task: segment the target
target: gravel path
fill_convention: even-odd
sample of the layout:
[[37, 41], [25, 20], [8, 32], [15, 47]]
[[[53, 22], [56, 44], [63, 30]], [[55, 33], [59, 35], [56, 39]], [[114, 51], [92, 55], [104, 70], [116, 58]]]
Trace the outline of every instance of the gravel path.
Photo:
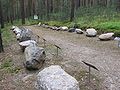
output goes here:
[[104, 78], [103, 86], [104, 85], [106, 86], [105, 90], [120, 90], [120, 54], [120, 48], [117, 47], [117, 42], [115, 41], [99, 41], [97, 37], [91, 38], [87, 37], [84, 35], [80, 35], [73, 33], [64, 32], [58, 31], [60, 32], [50, 30], [48, 29], [40, 28], [42, 27], [27, 26], [27, 28], [31, 29], [33, 32], [34, 33], [44, 38], [48, 41], [52, 43], [56, 44], [62, 48], [62, 50], [63, 54], [66, 59], [75, 61], [76, 62], [80, 63], [81, 66], [86, 67], [81, 61], [85, 61], [90, 63], [96, 66], [100, 71], [101, 72], [95, 72], [97, 71], [93, 70], [93, 73], [98, 73], [100, 76], [100, 78]]

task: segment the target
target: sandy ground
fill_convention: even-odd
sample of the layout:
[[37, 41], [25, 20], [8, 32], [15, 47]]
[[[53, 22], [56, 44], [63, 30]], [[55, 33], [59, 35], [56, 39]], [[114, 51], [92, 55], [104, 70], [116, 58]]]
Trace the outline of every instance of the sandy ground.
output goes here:
[[120, 48], [117, 47], [117, 42], [115, 41], [99, 41], [98, 37], [91, 38], [84, 35], [79, 35], [74, 33], [70, 33], [61, 31], [60, 32], [54, 31], [47, 29], [49, 30], [42, 28], [38, 27], [28, 26], [27, 28], [31, 29], [33, 32], [41, 37], [45, 38], [47, 41], [55, 44], [61, 47], [62, 49], [63, 57], [69, 61], [71, 61], [77, 63], [77, 65], [79, 65], [85, 68], [86, 66], [80, 61], [85, 61], [90, 63], [96, 66], [100, 71], [98, 72], [94, 70], [93, 71], [92, 73], [95, 73], [99, 78], [103, 79], [103, 85], [105, 85], [105, 88], [103, 89], [110, 90], [120, 90], [120, 54]]

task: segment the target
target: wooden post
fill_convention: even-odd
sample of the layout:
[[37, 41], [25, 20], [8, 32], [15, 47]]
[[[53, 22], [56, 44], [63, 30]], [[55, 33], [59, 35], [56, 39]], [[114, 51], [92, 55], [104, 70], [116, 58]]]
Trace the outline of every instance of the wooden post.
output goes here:
[[90, 77], [91, 73], [90, 75], [91, 69], [89, 65], [89, 84], [90, 82]]
[[95, 70], [99, 71], [96, 67], [90, 64], [85, 62], [86, 61], [82, 61], [85, 65], [89, 66], [89, 77], [88, 75], [89, 82], [90, 84], [91, 72], [91, 68], [95, 69]]
[[57, 58], [58, 57], [59, 51], [59, 49], [61, 49], [59, 46], [55, 45], [53, 45], [57, 48], [56, 53]]

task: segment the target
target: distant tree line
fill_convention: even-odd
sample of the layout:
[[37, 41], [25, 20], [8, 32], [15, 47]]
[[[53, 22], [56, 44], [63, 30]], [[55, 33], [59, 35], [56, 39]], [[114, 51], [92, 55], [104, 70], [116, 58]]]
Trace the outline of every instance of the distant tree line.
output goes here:
[[38, 15], [39, 17], [39, 19], [47, 20], [59, 18], [62, 19], [70, 19], [71, 22], [73, 20], [75, 15], [74, 14], [79, 8], [83, 7], [87, 7], [87, 8], [95, 6], [99, 6], [108, 8], [112, 6], [115, 6], [116, 10], [120, 10], [120, 0], [0, 0], [1, 2], [1, 9], [3, 12], [4, 13], [0, 12], [2, 18], [1, 21], [1, 26], [3, 27], [4, 22], [9, 22], [7, 23], [11, 22], [13, 25], [13, 21], [18, 19], [22, 19], [22, 24], [26, 23], [25, 22], [25, 18], [29, 18], [27, 19], [33, 18], [33, 15]]

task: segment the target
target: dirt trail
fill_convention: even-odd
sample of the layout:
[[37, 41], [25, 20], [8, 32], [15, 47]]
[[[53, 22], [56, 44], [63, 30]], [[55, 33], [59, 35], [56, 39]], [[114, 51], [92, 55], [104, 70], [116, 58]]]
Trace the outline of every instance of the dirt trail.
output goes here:
[[63, 54], [66, 59], [71, 60], [74, 62], [76, 62], [80, 65], [84, 67], [87, 67], [80, 61], [85, 61], [90, 63], [96, 66], [100, 71], [101, 72], [95, 72], [97, 71], [93, 70], [93, 73], [95, 73], [99, 74], [100, 78], [104, 78], [103, 86], [105, 83], [106, 89], [107, 90], [120, 90], [120, 54], [120, 48], [117, 47], [117, 42], [115, 41], [99, 41], [97, 37], [91, 38], [87, 37], [84, 35], [80, 35], [73, 33], [63, 32], [59, 31], [59, 32], [46, 29], [38, 27], [31, 26], [27, 26], [27, 28], [31, 29], [33, 32], [34, 33], [44, 38], [48, 41], [55, 44], [59, 45], [62, 49]]

